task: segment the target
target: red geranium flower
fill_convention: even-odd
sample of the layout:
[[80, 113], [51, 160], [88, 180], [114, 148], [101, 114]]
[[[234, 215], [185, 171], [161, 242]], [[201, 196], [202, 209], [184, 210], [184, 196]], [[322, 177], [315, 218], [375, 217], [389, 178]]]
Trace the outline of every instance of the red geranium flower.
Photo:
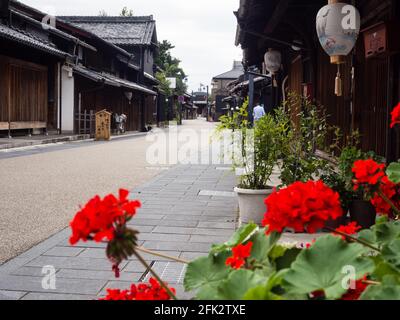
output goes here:
[[119, 197], [118, 199], [111, 194], [102, 199], [98, 196], [95, 197], [88, 202], [75, 216], [70, 224], [72, 231], [72, 235], [70, 238], [70, 244], [73, 245], [81, 240], [86, 241], [92, 239], [97, 242], [100, 242], [106, 239], [110, 241], [114, 239], [115, 235], [116, 227], [123, 225], [133, 217], [137, 210], [141, 205], [139, 201], [129, 201], [128, 199], [129, 191], [122, 189], [119, 192]]
[[359, 160], [355, 162], [352, 170], [355, 176], [355, 185], [356, 185], [355, 189], [358, 189], [359, 184], [367, 184], [373, 186], [377, 185], [380, 181], [385, 175], [384, 168], [385, 170], [385, 164], [379, 164], [372, 159], [367, 160]]
[[253, 244], [250, 240], [246, 245], [241, 244], [233, 248], [232, 251], [233, 255], [226, 260], [226, 265], [227, 265], [235, 269], [239, 269], [246, 264], [246, 259], [250, 257]]
[[[343, 226], [340, 226], [340, 227], [336, 229], [336, 231], [347, 234], [348, 235], [353, 235], [357, 234], [361, 227], [357, 225], [357, 222], [353, 222], [347, 225]], [[346, 237], [342, 236], [343, 239], [346, 240]], [[339, 235], [337, 234], [333, 233], [335, 234], [333, 235]]]
[[400, 124], [400, 102], [394, 109], [391, 114], [392, 116], [391, 128], [393, 128], [398, 124]]
[[367, 280], [367, 277], [364, 277], [364, 278], [355, 282], [355, 289], [349, 289], [347, 293], [346, 294], [342, 296], [341, 300], [359, 300], [359, 299], [362, 294], [367, 288], [369, 285], [364, 282]]
[[291, 228], [298, 232], [303, 232], [314, 233], [325, 226], [326, 221], [330, 219], [335, 220], [343, 215], [339, 194], [328, 187], [321, 181], [310, 181], [306, 183], [297, 182], [286, 188], [275, 192], [265, 200], [267, 210], [263, 222], [263, 226], [268, 226], [268, 234], [274, 231], [281, 232], [286, 228]]
[[[149, 281], [149, 284], [132, 285], [129, 290], [107, 289], [107, 296], [101, 300], [161, 300], [159, 301], [172, 299], [164, 288], [163, 289], [156, 279], [151, 278]], [[171, 292], [175, 294], [176, 292], [175, 288], [170, 288]]]
[[[384, 176], [381, 181], [380, 190], [394, 205], [400, 207], [399, 198], [400, 194], [399, 193], [398, 187], [395, 183], [391, 182], [387, 176]], [[389, 203], [383, 199], [381, 195], [377, 192], [371, 200], [371, 202], [376, 209], [379, 214], [387, 215], [391, 214], [393, 209]]]

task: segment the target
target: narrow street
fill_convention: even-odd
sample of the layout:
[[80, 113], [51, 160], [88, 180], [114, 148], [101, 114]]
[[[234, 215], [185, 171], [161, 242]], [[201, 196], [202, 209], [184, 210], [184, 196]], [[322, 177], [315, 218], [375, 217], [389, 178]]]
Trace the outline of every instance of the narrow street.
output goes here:
[[[7, 213], [2, 226], [2, 261], [19, 255], [0, 266], [0, 299], [52, 299], [97, 299], [105, 294], [105, 288], [129, 288], [132, 282], [148, 281], [150, 275], [134, 257], [121, 264], [121, 277], [117, 280], [104, 253], [105, 244], [89, 242], [70, 247], [68, 240], [72, 232], [67, 226], [77, 208], [74, 204], [84, 203], [95, 194], [114, 192], [121, 186], [131, 190], [131, 198], [142, 201], [142, 207], [130, 224], [139, 231], [139, 246], [187, 261], [206, 255], [212, 244], [226, 242], [237, 227], [238, 210], [236, 197], [232, 191], [237, 179], [228, 166], [205, 164], [177, 164], [163, 170], [148, 166], [145, 149], [149, 144], [144, 136], [136, 139], [119, 140], [108, 143], [83, 142], [75, 145], [55, 145], [40, 149], [39, 153], [30, 156], [33, 150], [15, 151], [8, 153], [9, 158], [0, 160], [3, 174], [9, 179], [14, 179], [11, 169], [20, 171], [18, 181], [2, 197], [13, 197], [13, 203], [24, 210], [15, 215], [16, 208], [3, 205], [11, 201], [2, 201], [2, 211]], [[178, 262], [171, 262], [167, 259], [146, 254], [145, 258], [166, 282], [174, 285], [181, 297], [193, 298], [184, 293], [182, 286], [186, 265]], [[185, 122], [178, 132], [197, 133], [207, 128], [211, 134], [214, 125], [200, 119]], [[42, 285], [44, 266], [54, 267], [56, 274], [56, 287], [50, 290]], [[50, 176], [43, 180], [38, 172], [46, 169]], [[209, 144], [200, 148], [197, 152], [209, 151]], [[23, 238], [15, 240], [16, 234], [22, 234]], [[32, 165], [23, 167], [28, 160]], [[95, 172], [102, 172], [101, 178]], [[9, 157], [13, 152], [16, 157]]]
[[[160, 168], [151, 168], [146, 161], [146, 151], [151, 142], [147, 142], [145, 136], [115, 140], [108, 142], [96, 142], [88, 141], [26, 148], [19, 150], [0, 151], [0, 210], [1, 214], [0, 227], [0, 264], [21, 253], [67, 226], [77, 210], [79, 205], [83, 204], [96, 194], [103, 195], [117, 192], [119, 188], [125, 188], [131, 190], [147, 181], [160, 173]], [[192, 120], [185, 122], [183, 128], [198, 130], [212, 126], [203, 120]]]

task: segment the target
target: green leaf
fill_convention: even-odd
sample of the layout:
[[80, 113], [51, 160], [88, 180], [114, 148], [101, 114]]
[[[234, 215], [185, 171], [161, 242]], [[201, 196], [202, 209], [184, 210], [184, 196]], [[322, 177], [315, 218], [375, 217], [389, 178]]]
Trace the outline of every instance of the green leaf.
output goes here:
[[242, 300], [246, 293], [251, 289], [258, 286], [266, 281], [266, 278], [259, 275], [253, 271], [243, 269], [232, 272], [227, 280], [223, 281], [219, 287], [219, 297], [221, 297], [225, 300]]
[[253, 243], [251, 254], [251, 258], [255, 259], [261, 263], [268, 262], [270, 252], [276, 245], [280, 238], [280, 234], [278, 233], [274, 232], [269, 235], [265, 235], [265, 229], [262, 229], [251, 237], [250, 241], [254, 242]]
[[393, 240], [400, 239], [400, 221], [391, 221], [387, 222], [382, 222], [374, 226], [370, 229], [361, 231], [358, 235], [358, 238], [367, 242], [373, 245], [380, 247], [393, 241]]
[[325, 291], [325, 296], [329, 299], [339, 299], [347, 290], [342, 284], [343, 279], [347, 276], [344, 268], [348, 266], [354, 267], [358, 279], [370, 273], [374, 270], [374, 263], [369, 259], [361, 256], [370, 252], [366, 248], [359, 244], [348, 244], [339, 237], [330, 235], [319, 238], [311, 248], [301, 252], [284, 278], [284, 286], [287, 290], [289, 294], [308, 294], [317, 291]]
[[279, 258], [283, 256], [288, 249], [289, 251], [289, 248], [278, 244], [273, 247], [269, 254], [269, 258], [273, 261], [274, 261]]
[[199, 289], [196, 295], [196, 299], [199, 300], [214, 300], [212, 301], [219, 300], [223, 300], [224, 298], [219, 292], [219, 287], [221, 283], [223, 280], [219, 281], [218, 281], [206, 284]]
[[400, 182], [400, 163], [391, 163], [387, 169], [387, 173], [389, 180], [390, 180], [394, 183], [399, 184]]
[[220, 281], [228, 277], [231, 270], [224, 264], [226, 260], [230, 255], [229, 251], [216, 256], [210, 254], [208, 257], [202, 257], [194, 261], [189, 264], [185, 276], [184, 283], [184, 287], [186, 291], [197, 289], [205, 285], [208, 285], [213, 282]]
[[379, 258], [375, 260], [376, 266], [375, 270], [372, 274], [373, 278], [379, 281], [382, 281], [384, 277], [390, 275], [395, 276], [400, 278], [400, 272], [387, 262], [382, 260], [381, 256]]
[[396, 221], [394, 222], [389, 222], [377, 225], [373, 227], [373, 231], [375, 232], [376, 238], [377, 243], [381, 245], [389, 243], [394, 240], [400, 238], [400, 221]]
[[272, 292], [273, 289], [281, 285], [285, 274], [289, 270], [281, 270], [283, 271], [273, 273], [268, 279], [267, 283], [253, 288], [251, 289], [244, 295], [243, 300], [283, 300], [282, 296]]
[[395, 240], [390, 243], [385, 245], [382, 249], [382, 257], [387, 263], [398, 271], [400, 271], [400, 240]]
[[367, 229], [360, 231], [357, 236], [357, 238], [371, 244], [377, 244], [376, 234], [370, 229]]
[[390, 221], [388, 216], [386, 215], [379, 215], [381, 216], [377, 216], [376, 221], [376, 225], [387, 223]]
[[279, 270], [290, 268], [294, 261], [295, 261], [302, 250], [297, 248], [290, 248], [292, 249], [287, 249], [284, 254], [280, 257], [276, 259], [275, 263], [276, 265], [276, 269]]
[[386, 276], [383, 281], [381, 285], [370, 285], [364, 292], [361, 296], [359, 300], [400, 300], [400, 286], [397, 278], [390, 276]]
[[278, 300], [282, 300], [282, 297], [273, 293], [269, 290], [268, 289], [268, 284], [266, 285], [261, 285], [251, 289], [246, 293], [242, 299], [242, 300], [253, 301], [265, 301]]
[[243, 243], [245, 241], [258, 229], [258, 225], [252, 223], [243, 226], [237, 230], [227, 242], [221, 245], [215, 245], [212, 247], [211, 254], [216, 254], [225, 251]]

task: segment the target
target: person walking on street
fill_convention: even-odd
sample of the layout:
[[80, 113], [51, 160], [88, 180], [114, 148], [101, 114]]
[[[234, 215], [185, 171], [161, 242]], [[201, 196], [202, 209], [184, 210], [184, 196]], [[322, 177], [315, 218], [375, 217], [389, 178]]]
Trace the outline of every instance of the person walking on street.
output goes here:
[[260, 104], [259, 103], [254, 107], [253, 112], [254, 124], [259, 120], [266, 115], [264, 107]]

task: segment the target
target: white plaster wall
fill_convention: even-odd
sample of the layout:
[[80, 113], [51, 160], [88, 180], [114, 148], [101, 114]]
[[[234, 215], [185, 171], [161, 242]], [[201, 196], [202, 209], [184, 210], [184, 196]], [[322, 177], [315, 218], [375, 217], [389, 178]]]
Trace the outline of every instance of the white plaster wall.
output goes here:
[[69, 77], [69, 68], [63, 67], [62, 70], [62, 84], [61, 82], [62, 89], [62, 93], [61, 101], [62, 99], [61, 114], [61, 125], [62, 133], [72, 133], [74, 130], [74, 77]]

